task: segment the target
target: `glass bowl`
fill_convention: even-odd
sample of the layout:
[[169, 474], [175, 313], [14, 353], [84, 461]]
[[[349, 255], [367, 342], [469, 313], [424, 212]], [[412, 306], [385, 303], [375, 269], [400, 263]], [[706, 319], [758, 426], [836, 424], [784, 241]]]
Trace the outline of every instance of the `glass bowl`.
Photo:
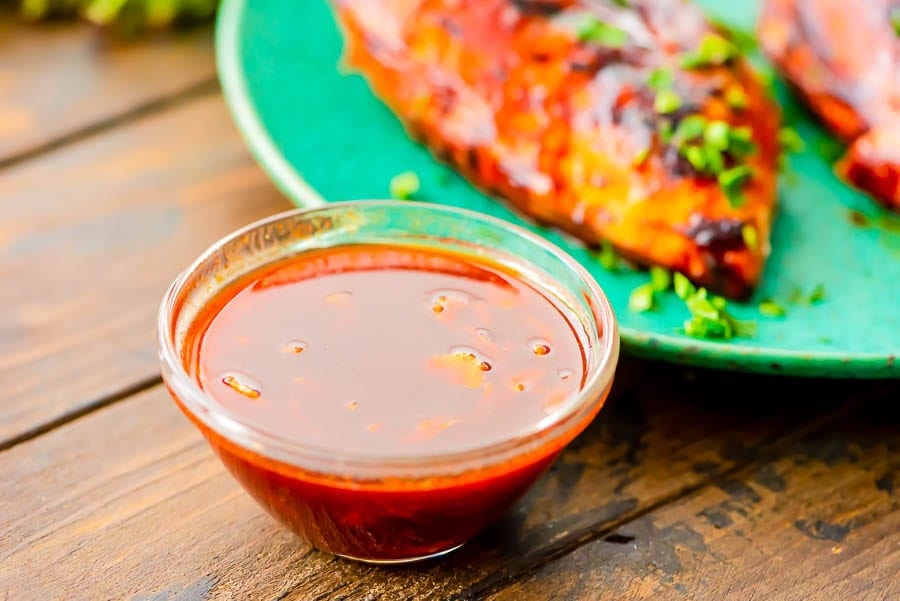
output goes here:
[[[176, 404], [200, 430], [232, 475], [271, 515], [319, 549], [356, 560], [380, 563], [400, 563], [432, 557], [454, 550], [494, 521], [527, 491], [563, 448], [593, 420], [609, 393], [618, 357], [619, 342], [614, 312], [594, 279], [571, 257], [539, 236], [500, 220], [469, 211], [425, 203], [388, 201], [359, 201], [291, 211], [258, 221], [219, 240], [176, 278], [163, 299], [158, 320], [159, 351], [164, 380]], [[216, 403], [185, 368], [185, 337], [206, 304], [232, 282], [265, 265], [308, 250], [348, 244], [388, 244], [446, 250], [499, 264], [569, 309], [585, 358], [585, 384], [555, 413], [508, 438], [459, 452], [410, 456], [382, 456], [318, 446], [258, 429]]]

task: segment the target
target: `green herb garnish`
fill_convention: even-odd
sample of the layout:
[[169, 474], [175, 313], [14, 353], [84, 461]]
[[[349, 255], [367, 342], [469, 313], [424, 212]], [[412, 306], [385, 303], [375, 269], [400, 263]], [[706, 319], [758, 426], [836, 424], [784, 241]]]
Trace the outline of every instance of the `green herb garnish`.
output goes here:
[[640, 313], [645, 312], [653, 308], [654, 302], [654, 290], [652, 282], [648, 282], [635, 288], [629, 297], [628, 306], [629, 311]]
[[673, 285], [675, 293], [680, 299], [685, 300], [690, 296], [696, 292], [696, 288], [688, 278], [679, 272], [675, 272], [673, 275]]
[[670, 88], [674, 83], [674, 75], [670, 69], [661, 68], [657, 68], [648, 75], [647, 85], [653, 90], [658, 91]]
[[647, 146], [636, 153], [632, 160], [632, 166], [638, 167], [642, 165], [647, 159], [651, 151], [651, 147]]
[[408, 200], [420, 190], [420, 180], [416, 173], [411, 171], [407, 171], [396, 175], [391, 179], [389, 186], [390, 196], [397, 200]]
[[756, 250], [758, 247], [758, 230], [751, 224], [745, 224], [741, 231], [743, 240], [747, 248], [751, 250]]
[[900, 37], [900, 7], [896, 7], [891, 11], [890, 18], [891, 25], [897, 37]]
[[759, 303], [758, 308], [760, 313], [765, 316], [778, 318], [786, 316], [787, 312], [784, 307], [775, 301], [770, 299], [766, 299]]
[[712, 24], [723, 33], [742, 53], [746, 54], [752, 52], [758, 47], [758, 43], [756, 37], [750, 32], [720, 20], [715, 19], [711, 19]]
[[608, 241], [604, 240], [601, 244], [599, 252], [596, 253], [597, 260], [603, 268], [609, 271], [617, 271], [620, 265], [620, 259], [613, 247]]
[[594, 17], [587, 17], [578, 25], [577, 34], [579, 41], [592, 43], [612, 48], [622, 48], [628, 40], [628, 36], [625, 31], [615, 26], [610, 25], [601, 21]]
[[801, 152], [805, 149], [806, 146], [803, 140], [795, 129], [791, 127], [781, 127], [778, 132], [778, 139], [780, 150], [782, 154], [791, 154]]
[[699, 69], [725, 65], [741, 55], [739, 49], [731, 42], [720, 35], [713, 33], [708, 33], [703, 36], [699, 45], [695, 51], [682, 55], [681, 66], [686, 69]]
[[[680, 154], [699, 174], [715, 177], [732, 206], [738, 206], [743, 203], [743, 187], [753, 175], [752, 169], [747, 165], [733, 162], [755, 152], [756, 146], [752, 139], [752, 131], [746, 126], [735, 127], [722, 120], [709, 121], [701, 115], [694, 114], [681, 120], [671, 136], [671, 142], [675, 144]], [[731, 167], [726, 168], [726, 156], [732, 158]]]
[[819, 284], [815, 286], [815, 287], [809, 297], [809, 304], [816, 304], [821, 302], [825, 300], [826, 295], [825, 288], [823, 284]]
[[728, 151], [730, 143], [730, 127], [728, 123], [720, 120], [716, 120], [708, 123], [704, 129], [703, 136], [705, 144], [722, 151]]
[[656, 266], [650, 268], [649, 273], [650, 273], [652, 289], [656, 292], [664, 292], [670, 288], [672, 279], [669, 271], [663, 268]]
[[790, 167], [787, 161], [787, 156], [790, 154], [801, 152], [805, 149], [805, 143], [798, 133], [794, 128], [785, 126], [779, 129], [777, 136], [779, 147], [778, 166], [780, 170], [786, 174], [791, 174]]
[[724, 298], [714, 295], [709, 295], [705, 288], [698, 288], [683, 274], [677, 272], [672, 275], [672, 282], [676, 295], [683, 300], [692, 316], [684, 322], [684, 330], [687, 335], [699, 338], [728, 339], [736, 336], [747, 337], [752, 336], [755, 332], [755, 324], [736, 320], [727, 310], [727, 302]]
[[734, 110], [742, 110], [746, 108], [748, 103], [748, 99], [747, 95], [741, 86], [737, 84], [733, 84], [728, 87], [725, 93], [725, 99], [727, 104]]
[[655, 98], [654, 107], [655, 111], [660, 114], [670, 114], [676, 112], [682, 105], [682, 101], [679, 95], [673, 91], [666, 89], [658, 92]]

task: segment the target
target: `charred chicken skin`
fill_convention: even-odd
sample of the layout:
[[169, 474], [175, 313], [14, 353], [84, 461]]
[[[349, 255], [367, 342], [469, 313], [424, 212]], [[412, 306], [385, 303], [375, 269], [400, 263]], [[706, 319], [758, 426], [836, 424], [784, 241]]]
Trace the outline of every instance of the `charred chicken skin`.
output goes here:
[[759, 33], [764, 50], [828, 128], [851, 146], [837, 166], [839, 174], [895, 211], [900, 211], [900, 28], [900, 0], [766, 0], [763, 4]]
[[346, 61], [365, 75], [374, 92], [399, 115], [409, 131], [481, 189], [502, 198], [536, 220], [565, 229], [592, 245], [607, 242], [631, 261], [680, 271], [699, 284], [732, 297], [747, 297], [758, 280], [769, 251], [769, 234], [775, 207], [779, 113], [733, 45], [714, 32], [698, 8], [680, 0], [404, 0], [335, 0], [347, 40]]

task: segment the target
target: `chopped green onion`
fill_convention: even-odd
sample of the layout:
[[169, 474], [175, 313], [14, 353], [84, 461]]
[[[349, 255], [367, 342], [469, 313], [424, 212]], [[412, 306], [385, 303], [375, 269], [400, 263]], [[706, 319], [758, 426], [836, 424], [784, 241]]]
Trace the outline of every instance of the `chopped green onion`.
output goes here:
[[756, 228], [751, 224], [745, 224], [741, 231], [743, 240], [747, 248], [751, 250], [756, 250], [758, 247], [758, 233]]
[[771, 299], [766, 299], [759, 303], [758, 309], [761, 314], [768, 317], [784, 317], [787, 313], [783, 306]]
[[672, 140], [674, 134], [672, 122], [670, 120], [663, 118], [659, 124], [659, 132], [661, 141], [666, 144], [669, 144]]
[[744, 90], [737, 84], [733, 84], [726, 89], [725, 99], [727, 104], [733, 109], [738, 110], [742, 110], [746, 108], [748, 103], [748, 97]]
[[805, 143], [796, 130], [791, 127], [781, 127], [778, 132], [778, 138], [780, 150], [782, 154], [791, 154], [801, 152], [805, 149]]
[[739, 48], [742, 53], [746, 54], [751, 52], [757, 48], [758, 44], [756, 38], [752, 33], [720, 20], [715, 19], [711, 19], [714, 26], [725, 34], [735, 46]]
[[701, 115], [696, 114], [688, 116], [681, 120], [675, 130], [674, 135], [677, 139], [679, 143], [693, 140], [701, 137], [704, 133], [707, 123], [706, 118]]
[[713, 33], [708, 33], [703, 36], [698, 47], [694, 52], [683, 54], [681, 64], [686, 69], [697, 69], [724, 65], [738, 57], [740, 53], [737, 47], [732, 43], [720, 35]]
[[707, 167], [706, 156], [703, 149], [699, 146], [687, 146], [682, 149], [682, 153], [695, 170], [702, 173], [706, 171]]
[[420, 190], [420, 180], [416, 173], [408, 171], [395, 175], [390, 182], [389, 189], [391, 197], [398, 200], [408, 200]]
[[658, 91], [670, 88], [674, 82], [674, 75], [670, 69], [658, 68], [650, 73], [646, 84], [652, 89]]
[[686, 299], [686, 304], [692, 315], [701, 317], [713, 320], [717, 319], [720, 311], [707, 297], [706, 289], [701, 287], [697, 292]]
[[685, 300], [696, 292], [696, 288], [688, 278], [679, 272], [675, 272], [673, 275], [673, 285], [675, 293], [680, 299]]
[[651, 151], [651, 147], [647, 146], [636, 153], [632, 160], [632, 166], [638, 167], [642, 165], [647, 159]]
[[706, 125], [703, 135], [705, 143], [719, 150], [724, 151], [728, 150], [730, 142], [730, 138], [729, 133], [731, 128], [727, 122], [719, 120], [715, 120]]
[[813, 290], [809, 297], [809, 304], [816, 304], [821, 302], [826, 298], [825, 288], [823, 284], [818, 284]]
[[720, 172], [717, 178], [721, 187], [725, 189], [734, 188], [740, 188], [752, 175], [752, 171], [750, 167], [746, 165], [738, 165]]
[[721, 172], [724, 168], [724, 160], [721, 151], [714, 147], [710, 146], [703, 146], [704, 155], [706, 164], [706, 169], [708, 172], [716, 174]]
[[587, 17], [578, 25], [577, 34], [579, 41], [592, 43], [612, 48], [621, 48], [627, 43], [628, 39], [627, 33], [621, 29], [603, 22], [594, 17]]
[[737, 157], [743, 157], [754, 153], [756, 149], [755, 143], [753, 142], [752, 131], [749, 126], [729, 127], [729, 151]]
[[682, 105], [682, 100], [673, 90], [662, 90], [657, 93], [654, 104], [655, 111], [660, 114], [671, 114], [678, 110]]
[[605, 240], [601, 243], [600, 250], [596, 256], [601, 266], [608, 271], [614, 271], [618, 270], [620, 264], [620, 260], [611, 243]]
[[656, 266], [654, 266], [649, 269], [652, 287], [655, 292], [663, 292], [669, 289], [671, 285], [671, 275], [669, 271], [663, 268]]
[[628, 305], [628, 309], [633, 312], [644, 312], [649, 310], [653, 307], [654, 299], [654, 290], [652, 282], [648, 282], [639, 286], [633, 290], [629, 298]]

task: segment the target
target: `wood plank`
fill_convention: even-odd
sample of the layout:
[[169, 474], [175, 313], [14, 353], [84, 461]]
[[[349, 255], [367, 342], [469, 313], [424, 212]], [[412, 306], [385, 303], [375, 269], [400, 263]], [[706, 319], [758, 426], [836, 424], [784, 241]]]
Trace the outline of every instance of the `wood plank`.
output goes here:
[[215, 78], [211, 26], [189, 32], [128, 41], [117, 41], [85, 23], [52, 23], [35, 25], [23, 23], [7, 11], [0, 11], [0, 164], [114, 117], [179, 94], [203, 84], [208, 88]]
[[618, 528], [614, 543], [599, 541], [584, 546], [491, 597], [496, 601], [528, 598], [553, 599], [728, 599], [785, 601], [851, 599], [882, 601], [900, 598], [900, 431], [897, 427], [899, 388], [851, 420], [841, 421], [811, 437], [798, 442], [773, 461], [707, 487], [686, 498]]
[[0, 378], [5, 395], [0, 398], [0, 448], [81, 411], [113, 399], [124, 390], [159, 380], [155, 346], [155, 314], [166, 285], [200, 252], [224, 233], [255, 219], [290, 207], [251, 159], [218, 94], [208, 96], [7, 170], [0, 182], [0, 294]]
[[[763, 378], [702, 372], [691, 377], [676, 367], [626, 360], [613, 399], [600, 417], [566, 452], [536, 488], [502, 522], [443, 561], [410, 568], [386, 570], [339, 560], [310, 549], [276, 525], [234, 484], [161, 388], [125, 400], [0, 454], [0, 499], [17, 499], [0, 513], [0, 592], [18, 600], [26, 592], [37, 597], [171, 598], [187, 590], [195, 598], [327, 599], [339, 595], [347, 599], [471, 596], [486, 579], [513, 579], [519, 573], [605, 533], [617, 525], [751, 461], [767, 449], [838, 417], [835, 410], [858, 384]], [[789, 395], [809, 394], [816, 402], [790, 404], [764, 400], [774, 384]]]

